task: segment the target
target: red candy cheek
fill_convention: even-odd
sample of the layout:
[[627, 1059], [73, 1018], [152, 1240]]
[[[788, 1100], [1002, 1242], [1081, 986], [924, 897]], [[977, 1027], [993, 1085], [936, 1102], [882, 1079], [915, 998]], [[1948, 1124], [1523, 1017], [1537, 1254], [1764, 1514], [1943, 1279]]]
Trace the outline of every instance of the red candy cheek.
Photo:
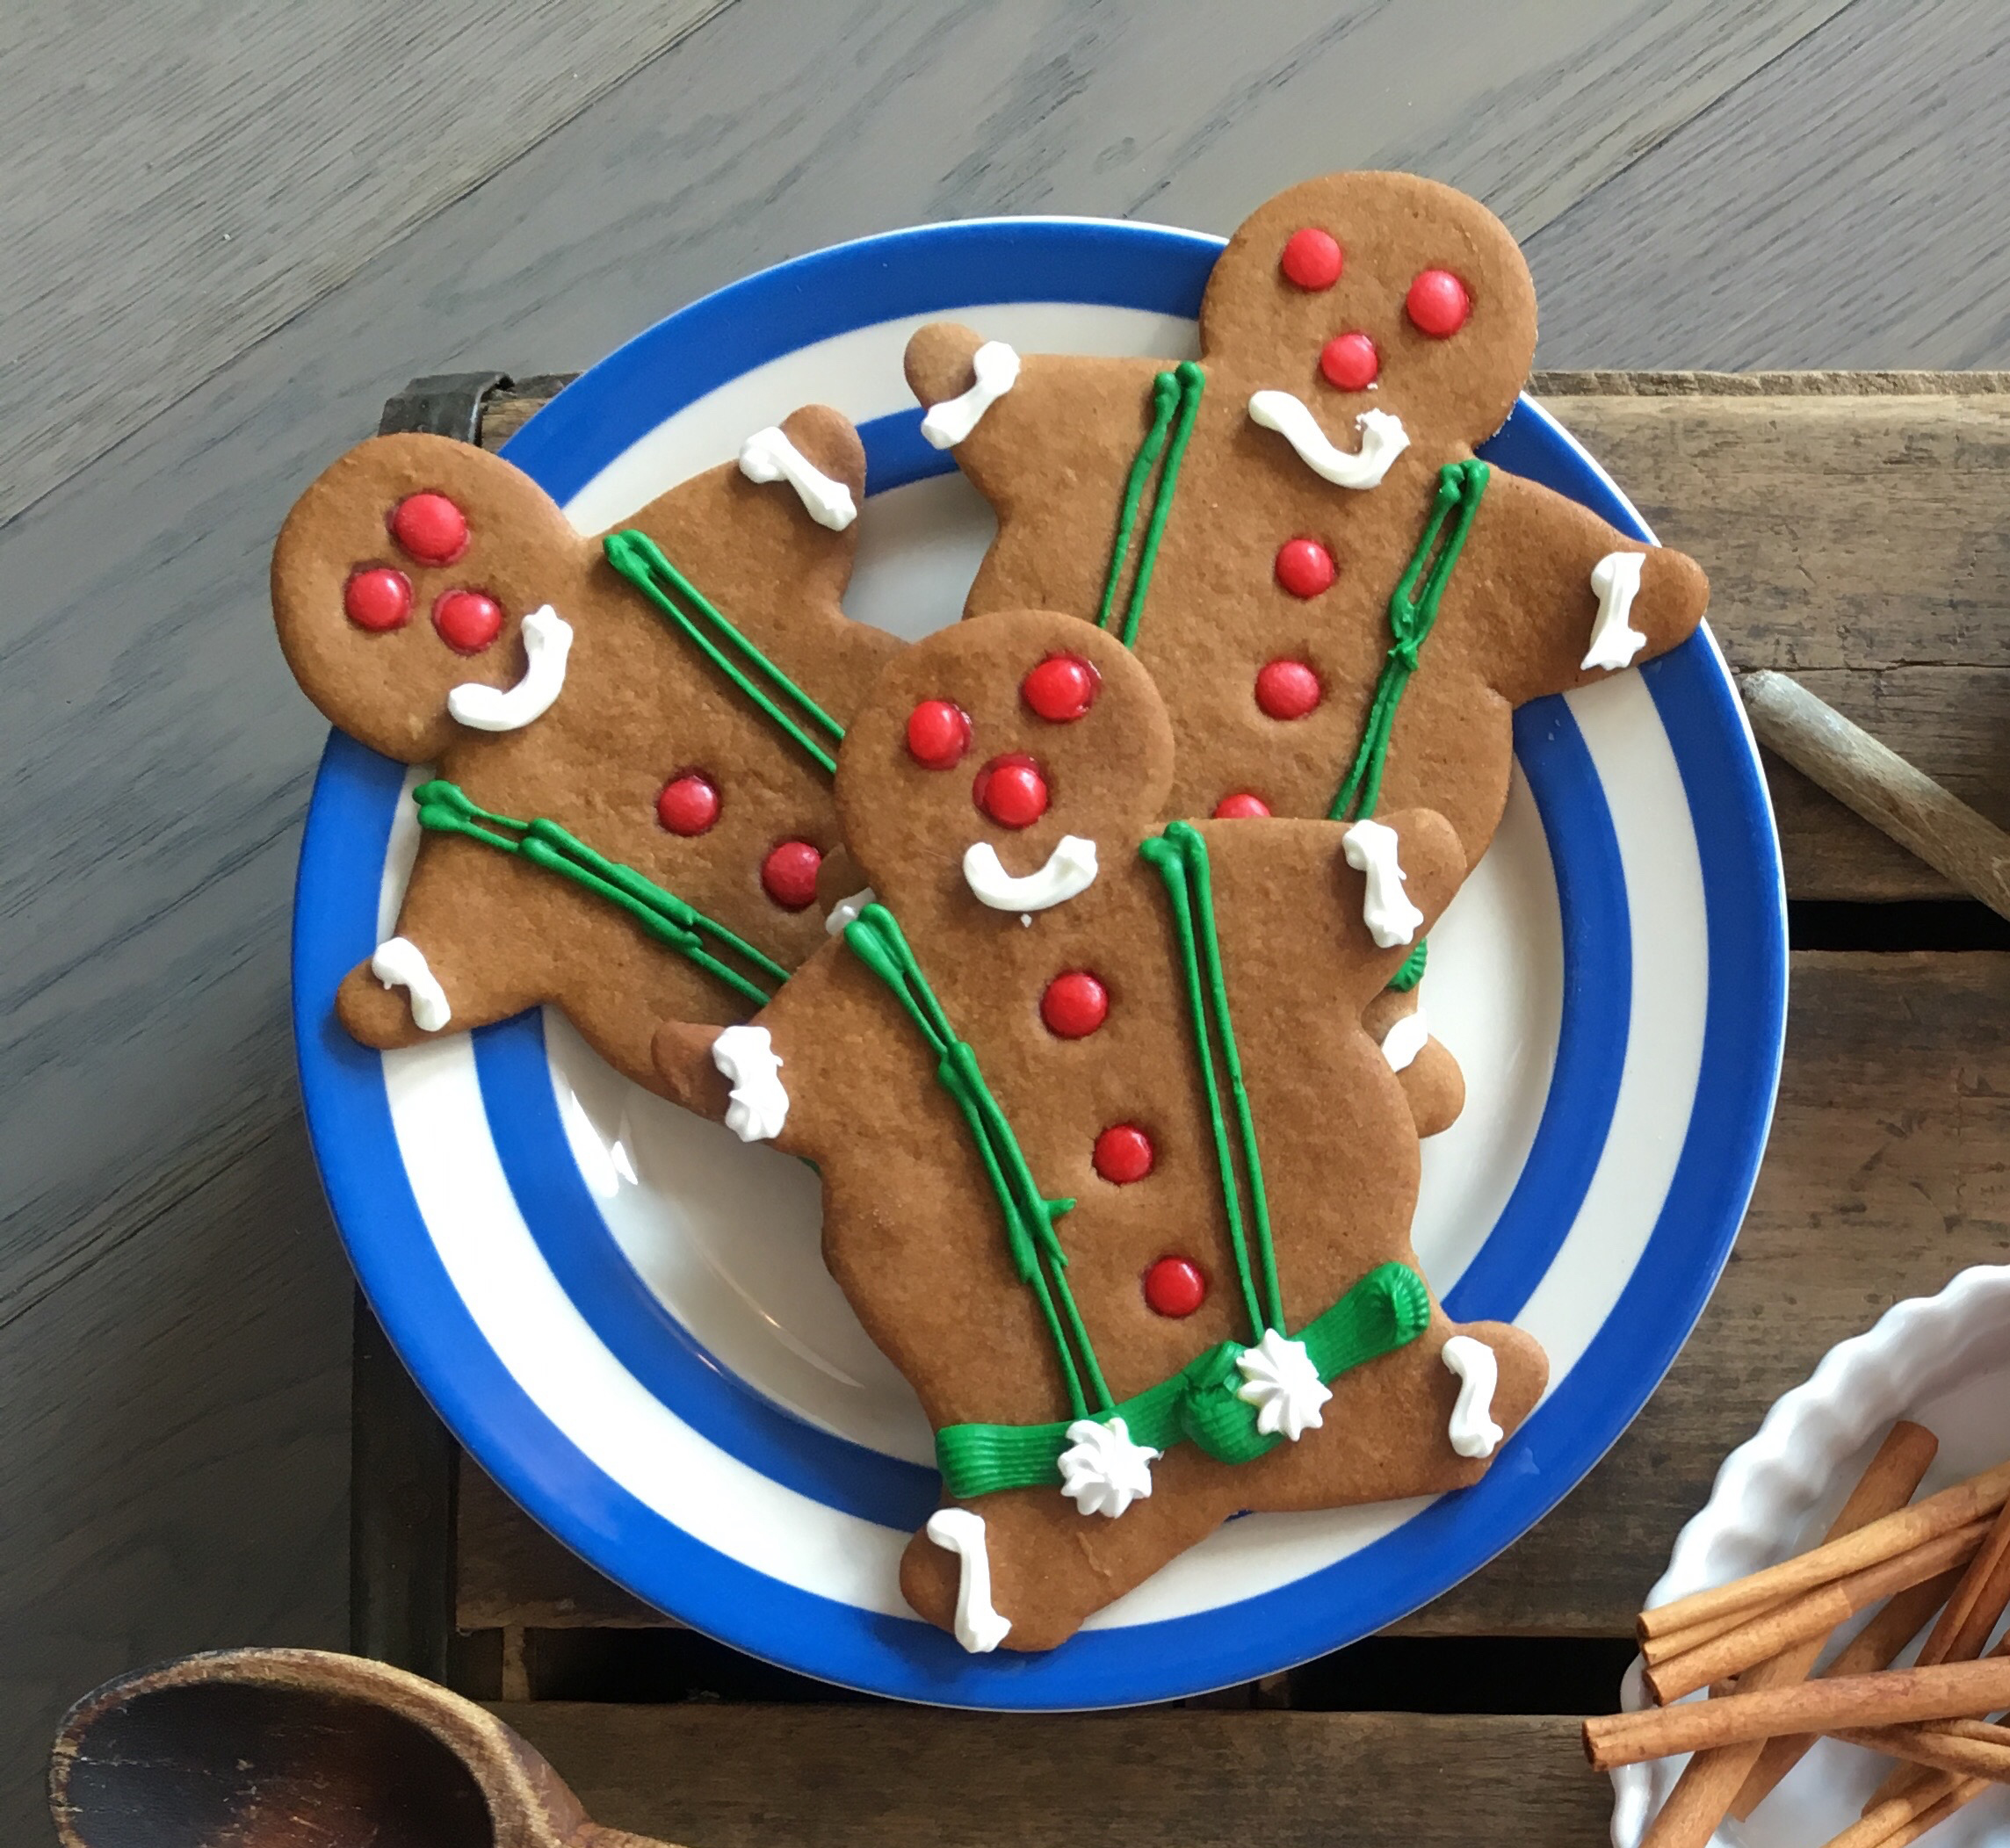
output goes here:
[[1255, 687], [1255, 699], [1262, 711], [1276, 720], [1294, 720], [1305, 717], [1319, 705], [1323, 692], [1315, 673], [1305, 663], [1281, 659], [1269, 663], [1258, 674]]
[[1226, 796], [1216, 805], [1211, 819], [1269, 819], [1272, 812], [1261, 798], [1252, 793], [1240, 792]]
[[1310, 226], [1295, 232], [1284, 245], [1280, 256], [1280, 269], [1287, 279], [1298, 287], [1312, 292], [1331, 288], [1338, 280], [1343, 269], [1343, 255], [1341, 245], [1328, 232]]
[[464, 655], [481, 653], [495, 642], [502, 629], [502, 610], [495, 600], [483, 592], [457, 588], [445, 593], [435, 603], [432, 619], [437, 631], [451, 648]]
[[939, 771], [953, 768], [966, 753], [972, 738], [972, 725], [967, 714], [951, 702], [936, 699], [920, 702], [910, 714], [906, 731], [907, 747], [911, 757], [924, 768]]
[[394, 509], [387, 522], [392, 535], [402, 551], [421, 564], [437, 567], [453, 563], [466, 549], [469, 534], [467, 519], [455, 503], [443, 494], [423, 491], [407, 497]]
[[1373, 341], [1365, 334], [1348, 331], [1328, 341], [1320, 354], [1320, 369], [1327, 382], [1339, 391], [1363, 392], [1378, 377], [1379, 356]]
[[1022, 683], [1022, 694], [1027, 704], [1039, 717], [1052, 723], [1069, 723], [1086, 716], [1100, 690], [1100, 675], [1093, 664], [1075, 654], [1060, 654], [1047, 658], [1029, 671]]
[[1205, 1276], [1193, 1260], [1179, 1256], [1166, 1256], [1155, 1261], [1146, 1273], [1143, 1286], [1146, 1304], [1157, 1314], [1170, 1318], [1182, 1318], [1195, 1313], [1204, 1300], [1207, 1289]]
[[1078, 1040], [1095, 1033], [1106, 1021], [1110, 1006], [1107, 990], [1096, 977], [1084, 971], [1070, 971], [1053, 978], [1044, 992], [1039, 1007], [1043, 1022], [1056, 1037]]
[[718, 820], [721, 808], [720, 794], [715, 784], [700, 772], [683, 772], [669, 782], [659, 796], [655, 808], [660, 824], [669, 832], [684, 837], [698, 836], [710, 829]]
[[1458, 278], [1442, 268], [1421, 271], [1410, 285], [1406, 300], [1406, 311], [1411, 321], [1420, 331], [1433, 338], [1448, 338], [1460, 330], [1469, 319], [1471, 304], [1467, 290]]
[[813, 904], [822, 857], [820, 850], [807, 841], [792, 841], [780, 843], [767, 855], [761, 870], [762, 885], [768, 897], [779, 906], [792, 912], [801, 912]]
[[1093, 1166], [1100, 1177], [1115, 1185], [1131, 1185], [1150, 1175], [1155, 1164], [1155, 1150], [1146, 1132], [1133, 1124], [1118, 1124], [1104, 1129], [1097, 1137], [1093, 1151]]
[[1002, 827], [1017, 829], [1030, 826], [1045, 813], [1049, 802], [1049, 790], [1035, 760], [1023, 754], [1010, 754], [989, 761], [978, 773], [972, 786], [973, 801], [982, 813]]
[[1284, 543], [1276, 554], [1274, 568], [1277, 582], [1291, 595], [1305, 600], [1324, 593], [1336, 580], [1337, 567], [1330, 552], [1317, 540], [1298, 537]]
[[400, 628], [409, 619], [413, 599], [412, 586], [403, 574], [388, 567], [364, 567], [352, 573], [344, 585], [343, 608], [350, 622], [371, 632], [384, 632]]

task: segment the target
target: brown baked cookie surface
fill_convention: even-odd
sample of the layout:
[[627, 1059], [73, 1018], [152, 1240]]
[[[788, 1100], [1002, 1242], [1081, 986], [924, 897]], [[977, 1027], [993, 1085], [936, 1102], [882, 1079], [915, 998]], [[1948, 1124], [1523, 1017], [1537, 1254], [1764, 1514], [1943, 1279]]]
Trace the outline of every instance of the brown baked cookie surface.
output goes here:
[[902, 1586], [915, 1608], [973, 1648], [1048, 1649], [1240, 1509], [1318, 1509], [1467, 1484], [1540, 1396], [1547, 1365], [1533, 1340], [1507, 1327], [1451, 1325], [1427, 1290], [1408, 1238], [1420, 1174], [1417, 1131], [1402, 1084], [1361, 1019], [1410, 948], [1371, 931], [1406, 901], [1410, 938], [1429, 927], [1464, 874], [1464, 848], [1444, 819], [1417, 809], [1380, 818], [1401, 868], [1350, 865], [1347, 831], [1322, 820], [1158, 825], [1175, 771], [1174, 728], [1142, 663], [1114, 638], [1053, 611], [999, 612], [924, 639], [890, 662], [845, 738], [836, 789], [846, 851], [865, 882], [856, 923], [810, 958], [768, 1008], [727, 1032], [674, 1022], [657, 1034], [656, 1056], [669, 1095], [817, 1164], [824, 1188], [824, 1256], [869, 1333], [915, 1386], [937, 1433], [946, 1503], [907, 1549]]
[[[336, 1012], [358, 1039], [384, 1049], [495, 1021], [544, 1001], [560, 1006], [600, 1053], [632, 1079], [654, 1085], [649, 1035], [663, 1018], [721, 1024], [746, 1017], [825, 937], [813, 894], [821, 855], [838, 844], [830, 773], [536, 486], [504, 460], [438, 437], [401, 434], [367, 441], [337, 460], [297, 502], [278, 538], [271, 574], [278, 638], [301, 688], [334, 725], [374, 749], [410, 764], [430, 764], [417, 858], [391, 938], [341, 985]], [[857, 434], [837, 412], [811, 406], [750, 442], [752, 463], [723, 465], [676, 487], [633, 516], [623, 556], [825, 754], [897, 640], [842, 616], [865, 467]], [[767, 664], [810, 695], [833, 724], [809, 718], [705, 614], [707, 602]]]

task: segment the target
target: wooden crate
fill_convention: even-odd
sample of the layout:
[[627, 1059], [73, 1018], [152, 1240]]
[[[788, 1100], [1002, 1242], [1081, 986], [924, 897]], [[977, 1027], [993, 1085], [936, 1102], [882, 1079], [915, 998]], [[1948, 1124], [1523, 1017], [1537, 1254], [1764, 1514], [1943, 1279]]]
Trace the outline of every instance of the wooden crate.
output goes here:
[[[932, 1841], [1241, 1842], [1259, 1816], [1266, 1842], [1467, 1842], [1590, 1844], [1603, 1839], [1609, 1794], [1578, 1757], [1572, 1718], [1611, 1700], [1634, 1610], [1725, 1455], [1826, 1349], [1903, 1296], [1932, 1292], [1964, 1265], [2010, 1259], [2010, 930], [1782, 764], [1768, 759], [1795, 928], [1788, 1052], [1768, 1159], [1730, 1267], [1693, 1339], [1637, 1424], [1562, 1506], [1485, 1570], [1379, 1639], [1306, 1670], [1185, 1706], [1075, 1719], [956, 1715], [829, 1697], [673, 1628], [546, 1537], [456, 1452], [360, 1313], [356, 1392], [355, 1645], [488, 1697], [574, 1781], [598, 1820], [698, 1844]], [[1613, 472], [1662, 538], [1701, 558], [1713, 578], [1712, 628], [1734, 667], [1785, 668], [1999, 823], [2010, 827], [2010, 374], [1538, 374], [1533, 389]], [[484, 381], [394, 402], [387, 419], [499, 445], [562, 380]]]

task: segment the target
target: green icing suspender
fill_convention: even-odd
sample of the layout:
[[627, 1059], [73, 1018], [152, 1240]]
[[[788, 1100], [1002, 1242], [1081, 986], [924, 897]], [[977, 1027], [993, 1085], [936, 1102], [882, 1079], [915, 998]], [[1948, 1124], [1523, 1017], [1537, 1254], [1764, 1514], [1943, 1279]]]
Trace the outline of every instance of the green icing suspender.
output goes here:
[[726, 985], [757, 1009], [770, 1001], [773, 994], [748, 975], [721, 960], [721, 954], [733, 956], [777, 988], [789, 979], [786, 968], [630, 866], [607, 859], [551, 819], [518, 820], [480, 808], [452, 781], [434, 778], [413, 790], [421, 827], [433, 832], [457, 834], [518, 857], [567, 879], [627, 912], [651, 935]]
[[1128, 476], [1096, 622], [1099, 627], [1110, 628], [1144, 492], [1162, 456], [1163, 463], [1154, 502], [1140, 546], [1131, 592], [1117, 633], [1125, 646], [1133, 646], [1205, 381], [1204, 372], [1197, 363], [1189, 360], [1155, 376], [1153, 390], [1153, 421], [1135, 457]]

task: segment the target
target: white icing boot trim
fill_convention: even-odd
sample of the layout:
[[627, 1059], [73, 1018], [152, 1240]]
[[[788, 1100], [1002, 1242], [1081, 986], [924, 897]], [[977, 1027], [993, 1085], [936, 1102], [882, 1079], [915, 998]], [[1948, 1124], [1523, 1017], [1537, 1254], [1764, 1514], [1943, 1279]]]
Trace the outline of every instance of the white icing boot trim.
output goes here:
[[520, 626], [527, 659], [525, 673], [515, 685], [504, 689], [473, 682], [456, 686], [448, 694], [449, 714], [463, 726], [488, 733], [510, 732], [528, 725], [548, 711], [562, 690], [574, 631], [547, 603], [524, 617]]
[[1449, 1424], [1448, 1437], [1452, 1449], [1462, 1457], [1479, 1459], [1490, 1456], [1503, 1439], [1504, 1432], [1491, 1418], [1491, 1403], [1498, 1381], [1498, 1364], [1493, 1352], [1486, 1344], [1472, 1337], [1459, 1335], [1448, 1339], [1441, 1353], [1445, 1364], [1462, 1383]]
[[1066, 834], [1058, 841], [1041, 867], [1032, 874], [1018, 877], [1008, 876], [994, 847], [980, 841], [967, 848], [962, 862], [965, 878], [973, 895], [987, 906], [1002, 911], [1026, 913], [1048, 910], [1085, 892], [1098, 876], [1097, 852], [1094, 841]]
[[1639, 590], [1645, 554], [1638, 552], [1613, 552], [1600, 559], [1590, 573], [1590, 583], [1600, 602], [1587, 653], [1580, 664], [1580, 672], [1595, 668], [1614, 671], [1628, 668], [1649, 638], [1629, 625], [1630, 612]]
[[1320, 1378], [1303, 1343], [1287, 1339], [1275, 1328], [1267, 1329], [1259, 1343], [1237, 1356], [1236, 1365], [1245, 1382], [1237, 1390], [1238, 1398], [1258, 1408], [1257, 1429], [1261, 1435], [1281, 1433], [1295, 1443], [1305, 1430], [1322, 1426], [1321, 1407], [1333, 1395]]
[[929, 407], [922, 424], [922, 435], [930, 445], [939, 450], [953, 447], [969, 437], [990, 406], [1016, 385], [1021, 364], [1017, 352], [1006, 343], [987, 340], [972, 356], [975, 383], [958, 396]]
[[1283, 435], [1304, 463], [1323, 479], [1344, 489], [1368, 490], [1379, 485], [1396, 459], [1410, 444], [1407, 434], [1397, 415], [1376, 408], [1359, 414], [1356, 420], [1361, 440], [1357, 452], [1339, 451], [1327, 437], [1309, 408], [1291, 393], [1274, 389], [1256, 392], [1248, 401], [1248, 415], [1260, 426]]
[[722, 1029], [710, 1049], [715, 1067], [732, 1083], [725, 1125], [744, 1143], [772, 1139], [782, 1131], [791, 1101], [777, 1074], [784, 1062], [772, 1051], [770, 1035], [765, 1028], [737, 1024]]
[[822, 473], [802, 454], [780, 426], [770, 426], [754, 432], [741, 446], [738, 461], [741, 473], [755, 483], [766, 484], [786, 479], [813, 520], [828, 530], [842, 531], [857, 519], [857, 509], [850, 487]]
[[969, 1653], [988, 1653], [996, 1649], [1012, 1626], [992, 1605], [990, 1574], [985, 1524], [980, 1515], [963, 1507], [938, 1509], [928, 1520], [925, 1532], [932, 1542], [959, 1556], [961, 1565], [954, 1625], [957, 1640]]
[[878, 895], [872, 887], [868, 886], [838, 902], [824, 921], [827, 935], [838, 936], [859, 917], [864, 908], [877, 901]]
[[407, 989], [413, 1021], [423, 1032], [435, 1033], [448, 1026], [452, 1014], [444, 989], [433, 975], [423, 952], [411, 941], [397, 935], [379, 946], [370, 963], [372, 972], [386, 988], [401, 987]]
[[1363, 919], [1378, 948], [1387, 949], [1410, 943], [1424, 916], [1408, 899], [1404, 888], [1406, 877], [1399, 863], [1399, 837], [1393, 829], [1369, 819], [1354, 822], [1342, 835], [1341, 845], [1348, 866], [1367, 875], [1363, 906]]
[[1430, 1031], [1421, 1006], [1414, 1012], [1400, 1018], [1389, 1029], [1381, 1043], [1385, 1058], [1392, 1072], [1399, 1072], [1410, 1067], [1430, 1037]]
[[1105, 1422], [1083, 1418], [1070, 1424], [1066, 1433], [1070, 1447], [1059, 1456], [1063, 1491], [1084, 1515], [1099, 1514], [1112, 1520], [1121, 1516], [1136, 1499], [1148, 1498], [1152, 1491], [1150, 1464], [1160, 1456], [1160, 1451], [1131, 1440], [1125, 1419], [1115, 1416]]

